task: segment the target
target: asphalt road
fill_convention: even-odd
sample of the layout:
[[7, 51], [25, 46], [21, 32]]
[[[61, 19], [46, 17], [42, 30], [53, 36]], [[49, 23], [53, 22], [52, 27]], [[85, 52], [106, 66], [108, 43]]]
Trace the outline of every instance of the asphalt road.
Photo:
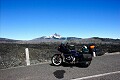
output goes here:
[[25, 67], [21, 67], [8, 69], [4, 70], [0, 70], [0, 80], [73, 80], [71, 79], [76, 80], [120, 80], [120, 54], [115, 54], [117, 55], [109, 55], [97, 57], [93, 58], [93, 60], [91, 64], [88, 68], [80, 67], [78, 67], [74, 65], [66, 65], [57, 67], [55, 66], [51, 66], [50, 63], [34, 65]]

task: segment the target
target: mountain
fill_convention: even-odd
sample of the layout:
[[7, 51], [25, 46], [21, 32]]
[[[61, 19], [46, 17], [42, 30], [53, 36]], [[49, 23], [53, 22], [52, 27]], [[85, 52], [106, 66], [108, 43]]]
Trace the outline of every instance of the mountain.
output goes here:
[[60, 35], [56, 33], [52, 35], [51, 35], [47, 37], [48, 36], [43, 36], [38, 38], [32, 39], [34, 40], [47, 39], [52, 39], [65, 40], [72, 40], [76, 39], [80, 39], [82, 38], [72, 37], [63, 37]]
[[76, 40], [74, 39], [79, 40], [83, 38], [71, 37], [67, 37], [67, 40]]
[[9, 39], [7, 38], [0, 38], [0, 43], [14, 43], [20, 41], [20, 40]]
[[60, 39], [62, 37], [58, 34], [56, 33], [54, 34], [49, 36], [49, 38]]
[[115, 39], [109, 38], [105, 38], [93, 37], [93, 39], [97, 39], [101, 40], [105, 42], [116, 42], [120, 43], [120, 39]]
[[37, 38], [27, 41], [29, 43], [34, 43], [47, 42], [61, 42], [66, 39], [62, 37], [58, 34], [56, 32], [55, 34], [48, 36], [44, 36]]
[[0, 43], [15, 43], [24, 44], [29, 43], [27, 44], [31, 43], [29, 44], [34, 43], [38, 44], [36, 43], [47, 42], [61, 42], [65, 41], [77, 43], [86, 44], [92, 43], [101, 44], [120, 44], [120, 39], [116, 39], [106, 38], [102, 38], [96, 37], [88, 38], [82, 39], [84, 38], [70, 37], [63, 37], [60, 35], [56, 33], [55, 34], [48, 36], [44, 36], [30, 40], [16, 40], [4, 38], [0, 38]]

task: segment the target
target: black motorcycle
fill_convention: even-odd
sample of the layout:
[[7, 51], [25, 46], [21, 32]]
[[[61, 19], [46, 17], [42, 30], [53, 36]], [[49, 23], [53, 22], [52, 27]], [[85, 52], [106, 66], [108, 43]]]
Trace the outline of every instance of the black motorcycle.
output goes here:
[[86, 67], [88, 67], [91, 63], [92, 59], [92, 55], [89, 51], [89, 50], [84, 51], [86, 50], [83, 51], [84, 48], [83, 47], [82, 51], [79, 51], [75, 50], [75, 46], [74, 45], [70, 45], [66, 44], [67, 45], [60, 43], [62, 44], [58, 47], [58, 51], [59, 51], [62, 53], [54, 54], [51, 60], [53, 65], [58, 66], [62, 64], [63, 63], [79, 64], [81, 65], [81, 64]]

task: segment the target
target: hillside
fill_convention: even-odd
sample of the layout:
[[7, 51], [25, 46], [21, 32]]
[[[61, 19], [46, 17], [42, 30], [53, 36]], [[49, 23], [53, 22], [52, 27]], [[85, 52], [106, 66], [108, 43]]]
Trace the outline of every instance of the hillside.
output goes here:
[[[52, 59], [50, 58], [55, 54], [60, 52], [58, 51], [57, 50], [57, 49], [60, 44], [61, 43], [56, 42], [52, 43], [48, 43], [42, 42], [44, 43], [34, 44], [23, 44], [11, 43], [13, 44], [9, 43], [0, 43], [0, 69], [5, 68], [20, 66], [26, 65], [25, 60], [25, 48], [29, 48], [30, 56], [31, 64], [34, 64], [42, 62], [45, 62]], [[95, 44], [95, 45], [97, 49], [97, 50], [96, 54], [100, 56], [101, 55], [105, 54], [106, 52], [110, 53], [115, 52], [120, 52], [120, 44]], [[77, 50], [81, 49], [83, 45], [84, 45], [88, 46], [89, 44], [73, 43], [69, 43], [75, 45], [76, 49]]]
[[36, 38], [28, 41], [18, 40], [8, 39], [4, 38], [0, 38], [0, 69], [13, 67], [20, 66], [24, 66], [26, 65], [25, 60], [25, 48], [29, 48], [30, 54], [31, 65], [32, 64], [37, 64], [35, 63], [45, 62], [51, 59], [51, 57], [56, 53], [60, 53], [57, 50], [57, 49], [61, 42], [66, 41], [70, 43], [68, 44], [72, 44], [75, 45], [76, 49], [77, 50], [81, 49], [83, 45], [87, 45], [87, 46], [92, 43], [94, 43], [97, 49], [97, 50], [96, 54], [100, 56], [101, 55], [105, 54], [107, 51], [108, 53], [115, 52], [120, 52], [120, 39], [101, 38], [97, 37], [82, 39], [83, 38], [69, 37], [67, 39], [62, 37], [60, 38]]
[[20, 40], [9, 39], [7, 38], [0, 38], [0, 43], [14, 43], [20, 41]]

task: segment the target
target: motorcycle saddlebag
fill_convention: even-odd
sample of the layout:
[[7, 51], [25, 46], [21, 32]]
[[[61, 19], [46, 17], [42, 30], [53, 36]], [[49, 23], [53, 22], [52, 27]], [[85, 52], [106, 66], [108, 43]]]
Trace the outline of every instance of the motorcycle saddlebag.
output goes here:
[[83, 53], [82, 56], [82, 60], [85, 61], [91, 61], [92, 59], [92, 55], [88, 53]]

